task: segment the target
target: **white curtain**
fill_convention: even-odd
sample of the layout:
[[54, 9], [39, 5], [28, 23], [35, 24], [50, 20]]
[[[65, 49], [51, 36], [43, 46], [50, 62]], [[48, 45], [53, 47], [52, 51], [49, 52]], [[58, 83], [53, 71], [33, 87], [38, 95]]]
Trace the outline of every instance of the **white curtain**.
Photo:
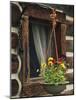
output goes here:
[[37, 55], [39, 62], [39, 63], [44, 62], [46, 62], [46, 45], [47, 45], [46, 41], [46, 37], [45, 28], [43, 27], [44, 26], [36, 23], [33, 23], [32, 28], [33, 35], [34, 43]]

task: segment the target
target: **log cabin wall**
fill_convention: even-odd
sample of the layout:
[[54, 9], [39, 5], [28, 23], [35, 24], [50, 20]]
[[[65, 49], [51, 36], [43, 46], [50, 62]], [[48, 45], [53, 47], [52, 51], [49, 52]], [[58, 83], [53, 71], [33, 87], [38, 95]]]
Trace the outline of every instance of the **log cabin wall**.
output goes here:
[[[34, 4], [27, 4], [26, 6], [22, 17], [24, 18], [23, 23], [24, 24], [25, 23], [26, 24], [25, 27], [22, 27], [22, 32], [25, 36], [28, 32], [28, 37], [30, 33], [29, 34], [30, 27], [29, 29], [29, 24], [27, 29], [27, 27], [28, 22], [27, 24], [27, 20], [30, 24], [30, 18], [36, 19], [39, 20], [46, 21], [50, 23], [50, 27], [50, 29], [52, 25], [51, 24], [52, 23], [50, 18], [50, 14], [52, 11], [52, 9], [47, 9], [43, 8], [38, 5]], [[65, 54], [65, 35], [64, 32], [65, 32], [67, 31], [65, 29], [63, 33], [63, 30], [61, 30], [65, 28], [62, 26], [62, 22], [65, 26], [65, 23], [66, 19], [65, 21], [66, 18], [64, 13], [61, 13], [57, 12], [57, 21], [56, 34], [58, 49], [59, 57], [61, 54]], [[24, 40], [29, 42], [29, 38], [28, 40], [26, 39]], [[29, 43], [26, 42], [28, 46], [29, 48]], [[25, 58], [27, 58], [26, 56]]]
[[21, 5], [20, 7], [19, 3], [15, 2], [11, 2], [11, 98], [15, 98], [20, 97], [20, 95], [22, 88], [22, 77], [21, 79], [22, 73], [22, 62], [21, 55], [19, 53], [19, 48], [18, 50], [19, 46], [19, 22], [22, 10]]
[[[30, 19], [30, 17], [35, 18], [41, 20], [47, 21], [48, 22], [49, 20], [50, 24], [50, 28], [52, 26], [51, 23], [50, 15], [52, 11], [52, 9], [46, 9], [41, 7], [37, 5], [29, 4], [28, 3], [24, 12], [24, 16], [29, 16]], [[58, 55], [60, 55], [62, 54], [60, 53], [65, 54], [65, 48], [64, 50], [65, 46], [65, 41], [64, 43], [65, 39], [66, 27], [66, 22], [65, 24], [66, 20], [66, 16], [65, 13], [61, 12], [57, 12], [56, 10], [57, 16], [57, 21], [56, 34], [58, 48], [64, 47], [62, 48], [62, 52], [58, 50], [60, 54]], [[63, 23], [64, 26], [62, 26]], [[58, 44], [61, 43], [61, 45]], [[64, 33], [63, 31], [64, 29]], [[62, 37], [62, 41], [61, 39]]]
[[66, 37], [66, 53], [67, 61], [69, 64], [67, 73], [68, 79], [70, 82], [71, 83], [75, 84], [74, 83], [74, 18], [72, 17], [66, 16], [67, 23], [69, 20], [69, 23], [67, 25], [67, 31], [65, 39]]
[[[11, 45], [12, 43], [11, 48], [11, 59], [12, 63], [11, 61], [12, 66], [11, 71], [12, 75], [11, 73], [11, 85], [12, 83], [11, 88], [12, 86], [11, 90], [12, 92], [11, 94], [12, 98], [21, 97], [26, 97], [38, 95], [39, 96], [43, 95], [45, 96], [47, 94], [46, 91], [44, 91], [42, 87], [39, 83], [41, 80], [42, 82], [42, 78], [39, 78], [35, 80], [32, 81], [38, 83], [36, 84], [31, 85], [32, 79], [30, 79], [30, 68], [29, 64], [30, 66], [29, 51], [29, 36], [30, 32], [29, 34], [30, 27], [29, 29], [30, 18], [33, 18], [39, 20], [50, 22], [50, 28], [51, 26], [50, 14], [52, 9], [47, 9], [40, 6], [36, 4], [28, 4], [30, 3], [25, 4], [25, 8], [22, 13], [22, 9], [20, 5], [18, 4], [20, 3], [15, 4], [17, 3], [12, 3], [11, 10], [12, 14], [11, 12], [11, 28], [12, 26], [11, 31], [11, 35], [12, 33], [11, 38], [12, 36], [11, 41], [12, 39]], [[68, 44], [68, 40], [66, 45], [66, 41], [65, 35], [66, 37], [66, 32], [68, 24], [66, 24], [66, 17], [65, 13], [57, 11], [56, 10], [57, 15], [57, 19], [56, 36], [58, 48], [58, 52], [59, 56], [62, 54], [66, 54], [66, 46]], [[22, 56], [18, 49], [19, 47], [18, 48], [19, 44], [18, 46], [19, 41], [19, 37], [20, 33], [22, 36], [22, 41], [21, 39], [22, 45]], [[69, 56], [67, 60], [68, 62], [73, 60], [74, 59], [70, 60], [69, 59], [71, 59]], [[39, 92], [35, 92], [40, 88], [42, 89], [39, 91]], [[20, 20], [21, 22], [21, 27], [19, 27], [20, 25]], [[40, 93], [41, 90], [42, 94], [40, 94]], [[20, 32], [19, 30], [20, 28]], [[28, 84], [29, 83], [31, 84]]]
[[[34, 4], [27, 4], [25, 8], [24, 13], [25, 16], [29, 16], [34, 18], [43, 19], [41, 20], [46, 20], [50, 21], [51, 20], [50, 17], [50, 13], [52, 13], [52, 9], [51, 8], [49, 9], [44, 8], [39, 6], [40, 5]], [[65, 23], [66, 18], [65, 13], [56, 11], [57, 15], [57, 19], [59, 19], [56, 21], [60, 22]]]
[[67, 26], [66, 40], [66, 50], [67, 62], [71, 65], [69, 67], [70, 69], [74, 68], [74, 21], [73, 17], [69, 17], [71, 18], [66, 20], [70, 22], [69, 23]]
[[[29, 55], [29, 51], [28, 53], [29, 47], [29, 37], [28, 39], [30, 32], [29, 34], [30, 27], [29, 29], [30, 18], [31, 18], [44, 21], [50, 22], [50, 28], [51, 26], [50, 14], [51, 10], [52, 9], [48, 10], [50, 9], [45, 9], [39, 6], [33, 4], [29, 5], [29, 3], [26, 7], [22, 16], [22, 29], [23, 43], [23, 47], [25, 51], [24, 52], [24, 58], [23, 63], [24, 61], [23, 72], [23, 84], [22, 95], [25, 96], [25, 95], [30, 96], [35, 94], [35, 91], [34, 94], [32, 93], [34, 89], [32, 88], [35, 88], [30, 85], [32, 81], [30, 81], [30, 68], [29, 64], [30, 66]], [[66, 18], [64, 13], [61, 13], [57, 12], [57, 20], [58, 18], [57, 23], [56, 34], [58, 49], [59, 47], [58, 51], [59, 55], [64, 54], [66, 53], [65, 48], [65, 37], [66, 27], [66, 23], [65, 25]], [[42, 79], [38, 79], [38, 80], [35, 81], [37, 82], [41, 80], [42, 82]], [[40, 84], [38, 84], [36, 85], [35, 83], [36, 86]], [[29, 84], [26, 83], [30, 82], [29, 83]], [[43, 88], [42, 91], [44, 91]], [[43, 94], [45, 93], [43, 92], [42, 92]], [[26, 77], [24, 76], [27, 75]], [[60, 49], [61, 48], [63, 49]]]

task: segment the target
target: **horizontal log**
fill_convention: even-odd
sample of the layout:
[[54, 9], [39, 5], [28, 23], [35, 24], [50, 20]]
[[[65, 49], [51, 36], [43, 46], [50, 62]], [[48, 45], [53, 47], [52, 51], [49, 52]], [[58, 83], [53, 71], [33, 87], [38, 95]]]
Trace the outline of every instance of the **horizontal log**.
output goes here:
[[72, 40], [67, 40], [66, 43], [66, 51], [71, 52], [75, 51], [74, 50], [74, 44]]
[[66, 73], [66, 77], [69, 82], [72, 83], [74, 82], [74, 73], [73, 68], [69, 69], [68, 69]]
[[[45, 9], [46, 8], [53, 9], [55, 9], [51, 6], [48, 6], [44, 4], [40, 3], [38, 5]], [[55, 10], [58, 12], [63, 13], [63, 10], [58, 9], [56, 8]]]
[[14, 33], [12, 33], [11, 38], [11, 46], [14, 50], [15, 49], [18, 47], [18, 35]]
[[19, 86], [16, 80], [14, 79], [12, 80], [11, 81], [11, 96], [15, 96], [17, 94]]
[[[25, 17], [26, 15], [31, 17], [41, 19], [50, 21], [50, 13], [52, 13], [52, 9], [50, 8], [51, 9], [46, 9], [45, 7], [45, 9], [42, 7], [38, 5], [34, 4], [30, 4], [28, 5], [27, 3], [26, 8], [24, 12]], [[59, 19], [56, 21], [64, 23], [66, 18], [65, 14], [61, 12], [57, 11], [56, 10], [57, 15], [57, 19]]]
[[19, 64], [17, 56], [12, 54], [11, 57], [11, 71], [12, 73], [16, 73], [18, 69]]
[[21, 15], [21, 11], [20, 11], [19, 7], [14, 4], [11, 4], [11, 26], [17, 27], [18, 26]]
[[74, 64], [73, 59], [74, 61], [73, 57], [67, 57], [67, 61], [66, 59], [67, 63], [69, 63], [69, 68], [73, 68], [74, 66]]
[[[10, 98], [19, 98], [20, 97], [21, 89], [22, 91], [22, 86], [21, 81], [18, 75], [18, 73], [14, 73], [16, 74], [11, 74], [11, 80], [15, 80], [16, 81], [16, 85], [17, 83], [16, 87], [14, 87], [16, 89], [17, 89], [17, 93]], [[17, 84], [18, 86], [18, 88], [17, 88]], [[11, 84], [12, 84], [12, 83], [11, 82]], [[13, 88], [13, 85], [12, 87]]]

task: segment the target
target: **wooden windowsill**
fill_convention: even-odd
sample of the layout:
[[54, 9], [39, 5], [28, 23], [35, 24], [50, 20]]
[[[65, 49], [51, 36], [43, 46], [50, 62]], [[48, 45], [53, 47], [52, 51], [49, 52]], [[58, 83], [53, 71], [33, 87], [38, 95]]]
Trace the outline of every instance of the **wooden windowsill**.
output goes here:
[[30, 78], [30, 80], [36, 80], [43, 79], [41, 76], [39, 77]]

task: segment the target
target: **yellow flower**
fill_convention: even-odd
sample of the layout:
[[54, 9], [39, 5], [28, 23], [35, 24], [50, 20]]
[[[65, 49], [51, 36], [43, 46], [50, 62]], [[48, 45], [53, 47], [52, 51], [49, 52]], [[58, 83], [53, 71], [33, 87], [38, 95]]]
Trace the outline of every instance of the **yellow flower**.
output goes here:
[[48, 61], [50, 61], [54, 60], [53, 57], [50, 57], [49, 56]]
[[48, 66], [53, 64], [53, 62], [52, 61], [48, 61]]
[[41, 63], [41, 67], [44, 68], [46, 67], [46, 63]]
[[61, 67], [65, 69], [66, 68], [64, 64], [65, 63], [61, 63]]

